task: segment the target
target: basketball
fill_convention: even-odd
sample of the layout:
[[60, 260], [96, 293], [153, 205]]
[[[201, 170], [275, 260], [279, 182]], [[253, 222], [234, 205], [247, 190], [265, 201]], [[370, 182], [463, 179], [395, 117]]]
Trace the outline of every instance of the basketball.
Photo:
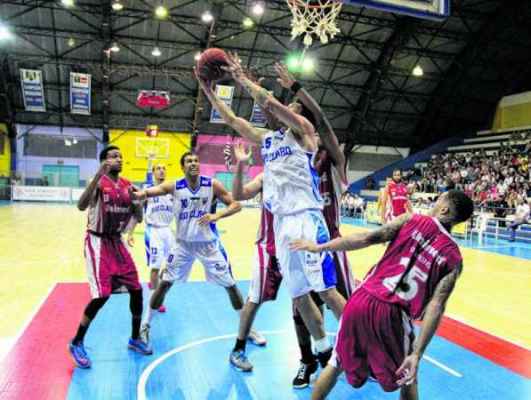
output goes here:
[[200, 77], [208, 81], [217, 81], [227, 76], [227, 72], [220, 67], [228, 65], [227, 60], [227, 55], [224, 50], [217, 48], [209, 48], [202, 53], [197, 63], [197, 69]]

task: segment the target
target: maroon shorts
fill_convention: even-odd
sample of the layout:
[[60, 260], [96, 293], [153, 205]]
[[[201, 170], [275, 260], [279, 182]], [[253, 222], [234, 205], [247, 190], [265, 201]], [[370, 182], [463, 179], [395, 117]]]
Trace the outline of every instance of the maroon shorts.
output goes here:
[[402, 363], [406, 355], [409, 354], [414, 337], [411, 321], [402, 309], [396, 305], [384, 302], [369, 294], [363, 287], [357, 289], [349, 300], [343, 312], [335, 346], [335, 359], [331, 362], [345, 371], [349, 383], [357, 388], [362, 386], [370, 376], [374, 377], [385, 391], [395, 391], [399, 386], [395, 383], [399, 378], [395, 373]]
[[136, 267], [130, 254], [120, 237], [111, 239], [97, 236], [87, 232], [85, 239], [85, 246], [84, 251], [86, 263], [87, 274], [92, 298], [109, 297], [114, 289], [124, 286], [129, 290], [137, 290], [141, 288]]
[[260, 304], [267, 301], [271, 301], [276, 299], [282, 279], [277, 258], [276, 256], [268, 253], [266, 248], [267, 247], [257, 243], [256, 248], [255, 260], [251, 282], [250, 284], [248, 297], [249, 301], [256, 304]]

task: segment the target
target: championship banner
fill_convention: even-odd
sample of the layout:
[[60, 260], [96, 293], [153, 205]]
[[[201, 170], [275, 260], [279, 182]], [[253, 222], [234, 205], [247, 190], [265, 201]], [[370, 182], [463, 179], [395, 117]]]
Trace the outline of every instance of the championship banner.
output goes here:
[[[220, 85], [216, 85], [215, 92], [218, 98], [230, 107], [232, 103], [234, 91], [234, 87], [232, 86]], [[210, 119], [210, 123], [216, 123], [220, 124], [225, 123], [221, 116], [214, 107], [212, 107]]]
[[42, 71], [38, 70], [20, 69], [21, 79], [21, 85], [25, 109], [26, 111], [39, 112], [45, 112], [46, 110], [43, 86]]
[[[263, 111], [262, 107], [255, 101], [253, 106], [252, 113], [250, 120], [250, 122], [253, 126], [260, 127], [264, 128], [267, 124], [267, 119], [264, 112]], [[269, 91], [269, 94], [273, 94], [273, 91]]]
[[70, 72], [70, 103], [71, 113], [74, 114], [90, 115], [91, 111], [91, 75], [83, 73]]

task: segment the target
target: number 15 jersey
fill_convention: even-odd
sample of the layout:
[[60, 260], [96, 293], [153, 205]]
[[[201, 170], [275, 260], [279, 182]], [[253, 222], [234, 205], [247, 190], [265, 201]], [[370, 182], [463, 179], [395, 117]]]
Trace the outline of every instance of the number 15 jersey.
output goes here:
[[445, 228], [433, 217], [415, 214], [400, 230], [396, 238], [389, 244], [383, 257], [368, 273], [362, 285], [368, 292], [384, 302], [398, 304], [414, 319], [420, 318], [424, 309], [433, 295], [436, 287], [441, 280], [461, 264], [462, 260], [458, 245]]

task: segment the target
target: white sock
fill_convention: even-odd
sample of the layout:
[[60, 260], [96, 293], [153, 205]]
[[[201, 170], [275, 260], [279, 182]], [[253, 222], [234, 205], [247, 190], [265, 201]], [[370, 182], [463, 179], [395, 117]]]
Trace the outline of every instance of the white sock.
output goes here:
[[316, 349], [318, 353], [322, 353], [330, 349], [331, 347], [327, 336], [324, 336], [324, 337], [318, 340], [314, 340], [315, 348]]
[[144, 324], [146, 324], [150, 325], [153, 317], [157, 310], [152, 309], [150, 306], [148, 306], [146, 314], [146, 317], [144, 321]]

